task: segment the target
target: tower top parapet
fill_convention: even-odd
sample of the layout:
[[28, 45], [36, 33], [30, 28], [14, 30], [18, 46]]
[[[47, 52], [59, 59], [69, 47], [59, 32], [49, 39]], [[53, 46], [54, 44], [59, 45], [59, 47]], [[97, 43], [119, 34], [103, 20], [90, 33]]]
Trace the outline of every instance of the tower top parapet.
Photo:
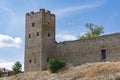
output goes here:
[[36, 12], [32, 11], [28, 13], [26, 13], [26, 16], [30, 16], [41, 13], [44, 14], [48, 14], [52, 16], [56, 16], [49, 11], [50, 10], [40, 9], [39, 12]]

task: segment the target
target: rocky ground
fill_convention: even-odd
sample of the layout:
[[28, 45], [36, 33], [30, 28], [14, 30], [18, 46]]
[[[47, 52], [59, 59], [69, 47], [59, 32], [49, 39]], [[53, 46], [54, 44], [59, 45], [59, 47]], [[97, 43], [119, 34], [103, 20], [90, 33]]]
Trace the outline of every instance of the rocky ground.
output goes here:
[[0, 80], [120, 80], [120, 62], [100, 62], [98, 63], [87, 63], [80, 66], [68, 66], [66, 67], [61, 71], [55, 74], [53, 74], [48, 71], [41, 71], [35, 72], [21, 73], [14, 76], [13, 76], [6, 78], [1, 78]]

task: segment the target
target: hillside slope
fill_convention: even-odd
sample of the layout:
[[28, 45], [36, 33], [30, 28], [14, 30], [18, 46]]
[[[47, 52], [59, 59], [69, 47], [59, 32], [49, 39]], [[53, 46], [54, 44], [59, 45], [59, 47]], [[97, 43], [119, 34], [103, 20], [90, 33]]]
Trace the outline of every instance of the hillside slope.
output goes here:
[[[115, 77], [120, 78], [119, 73], [120, 75], [120, 62], [100, 62], [96, 63], [87, 63], [80, 66], [74, 67], [65, 68], [65, 70], [60, 72], [56, 74], [52, 74], [47, 71], [43, 71], [33, 72], [23, 73], [13, 76], [6, 78], [1, 78], [0, 80], [116, 80], [118, 79], [114, 79], [117, 78]], [[119, 80], [120, 80], [119, 78], [118, 80]]]

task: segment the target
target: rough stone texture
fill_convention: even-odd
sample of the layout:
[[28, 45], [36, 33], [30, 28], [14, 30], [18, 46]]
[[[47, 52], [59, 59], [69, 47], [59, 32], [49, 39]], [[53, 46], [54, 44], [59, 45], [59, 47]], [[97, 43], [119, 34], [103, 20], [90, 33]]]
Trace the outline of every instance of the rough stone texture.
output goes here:
[[102, 58], [101, 51], [102, 50], [106, 50], [106, 57], [108, 58], [105, 58], [109, 61], [120, 61], [119, 55], [120, 57], [120, 33], [116, 33], [116, 34], [107, 35], [101, 36], [97, 38], [87, 39], [83, 40], [69, 41], [64, 42], [60, 43], [57, 44], [57, 46], [56, 51], [58, 51], [54, 54], [57, 58], [65, 60], [67, 62], [71, 63], [75, 65], [80, 65], [84, 63], [96, 62], [100, 62]]
[[[55, 15], [50, 13], [50, 11], [47, 11], [47, 12], [43, 9], [41, 9], [40, 12], [33, 13], [35, 12], [27, 13], [26, 16], [26, 25], [25, 49], [25, 72], [36, 71], [43, 70], [47, 68], [47, 62], [49, 58], [54, 57], [64, 60], [68, 63], [70, 63], [74, 65], [79, 65], [90, 62], [100, 62], [102, 59], [101, 51], [104, 50], [106, 50], [106, 59], [109, 61], [120, 61], [120, 57], [119, 59], [120, 53], [120, 33], [118, 33], [107, 35], [101, 36], [97, 38], [95, 38], [87, 39], [83, 40], [67, 41], [59, 43], [56, 43], [55, 38]], [[32, 27], [32, 25], [34, 22], [34, 27]], [[37, 34], [37, 33], [39, 33], [38, 37]], [[30, 37], [29, 39], [29, 35], [30, 33]]]
[[42, 70], [46, 69], [47, 67], [47, 59], [49, 59], [49, 55], [52, 53], [55, 53], [55, 43], [54, 45], [55, 37], [55, 15], [50, 13], [50, 11], [47, 11], [47, 13], [44, 9], [40, 9], [40, 12], [33, 13], [35, 12], [27, 13], [26, 16], [26, 23], [25, 40], [25, 72], [35, 71]]

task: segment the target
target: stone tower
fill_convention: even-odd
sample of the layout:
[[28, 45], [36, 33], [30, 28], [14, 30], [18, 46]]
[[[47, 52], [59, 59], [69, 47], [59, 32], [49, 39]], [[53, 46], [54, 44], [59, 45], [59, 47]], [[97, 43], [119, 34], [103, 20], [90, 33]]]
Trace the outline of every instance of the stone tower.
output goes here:
[[52, 54], [55, 53], [55, 16], [53, 13], [52, 15], [50, 11], [45, 11], [45, 9], [40, 9], [40, 11], [35, 13], [33, 12], [27, 13], [26, 16], [26, 23], [25, 40], [25, 67], [24, 66], [25, 72], [27, 72], [43, 70], [47, 68], [47, 63]]

